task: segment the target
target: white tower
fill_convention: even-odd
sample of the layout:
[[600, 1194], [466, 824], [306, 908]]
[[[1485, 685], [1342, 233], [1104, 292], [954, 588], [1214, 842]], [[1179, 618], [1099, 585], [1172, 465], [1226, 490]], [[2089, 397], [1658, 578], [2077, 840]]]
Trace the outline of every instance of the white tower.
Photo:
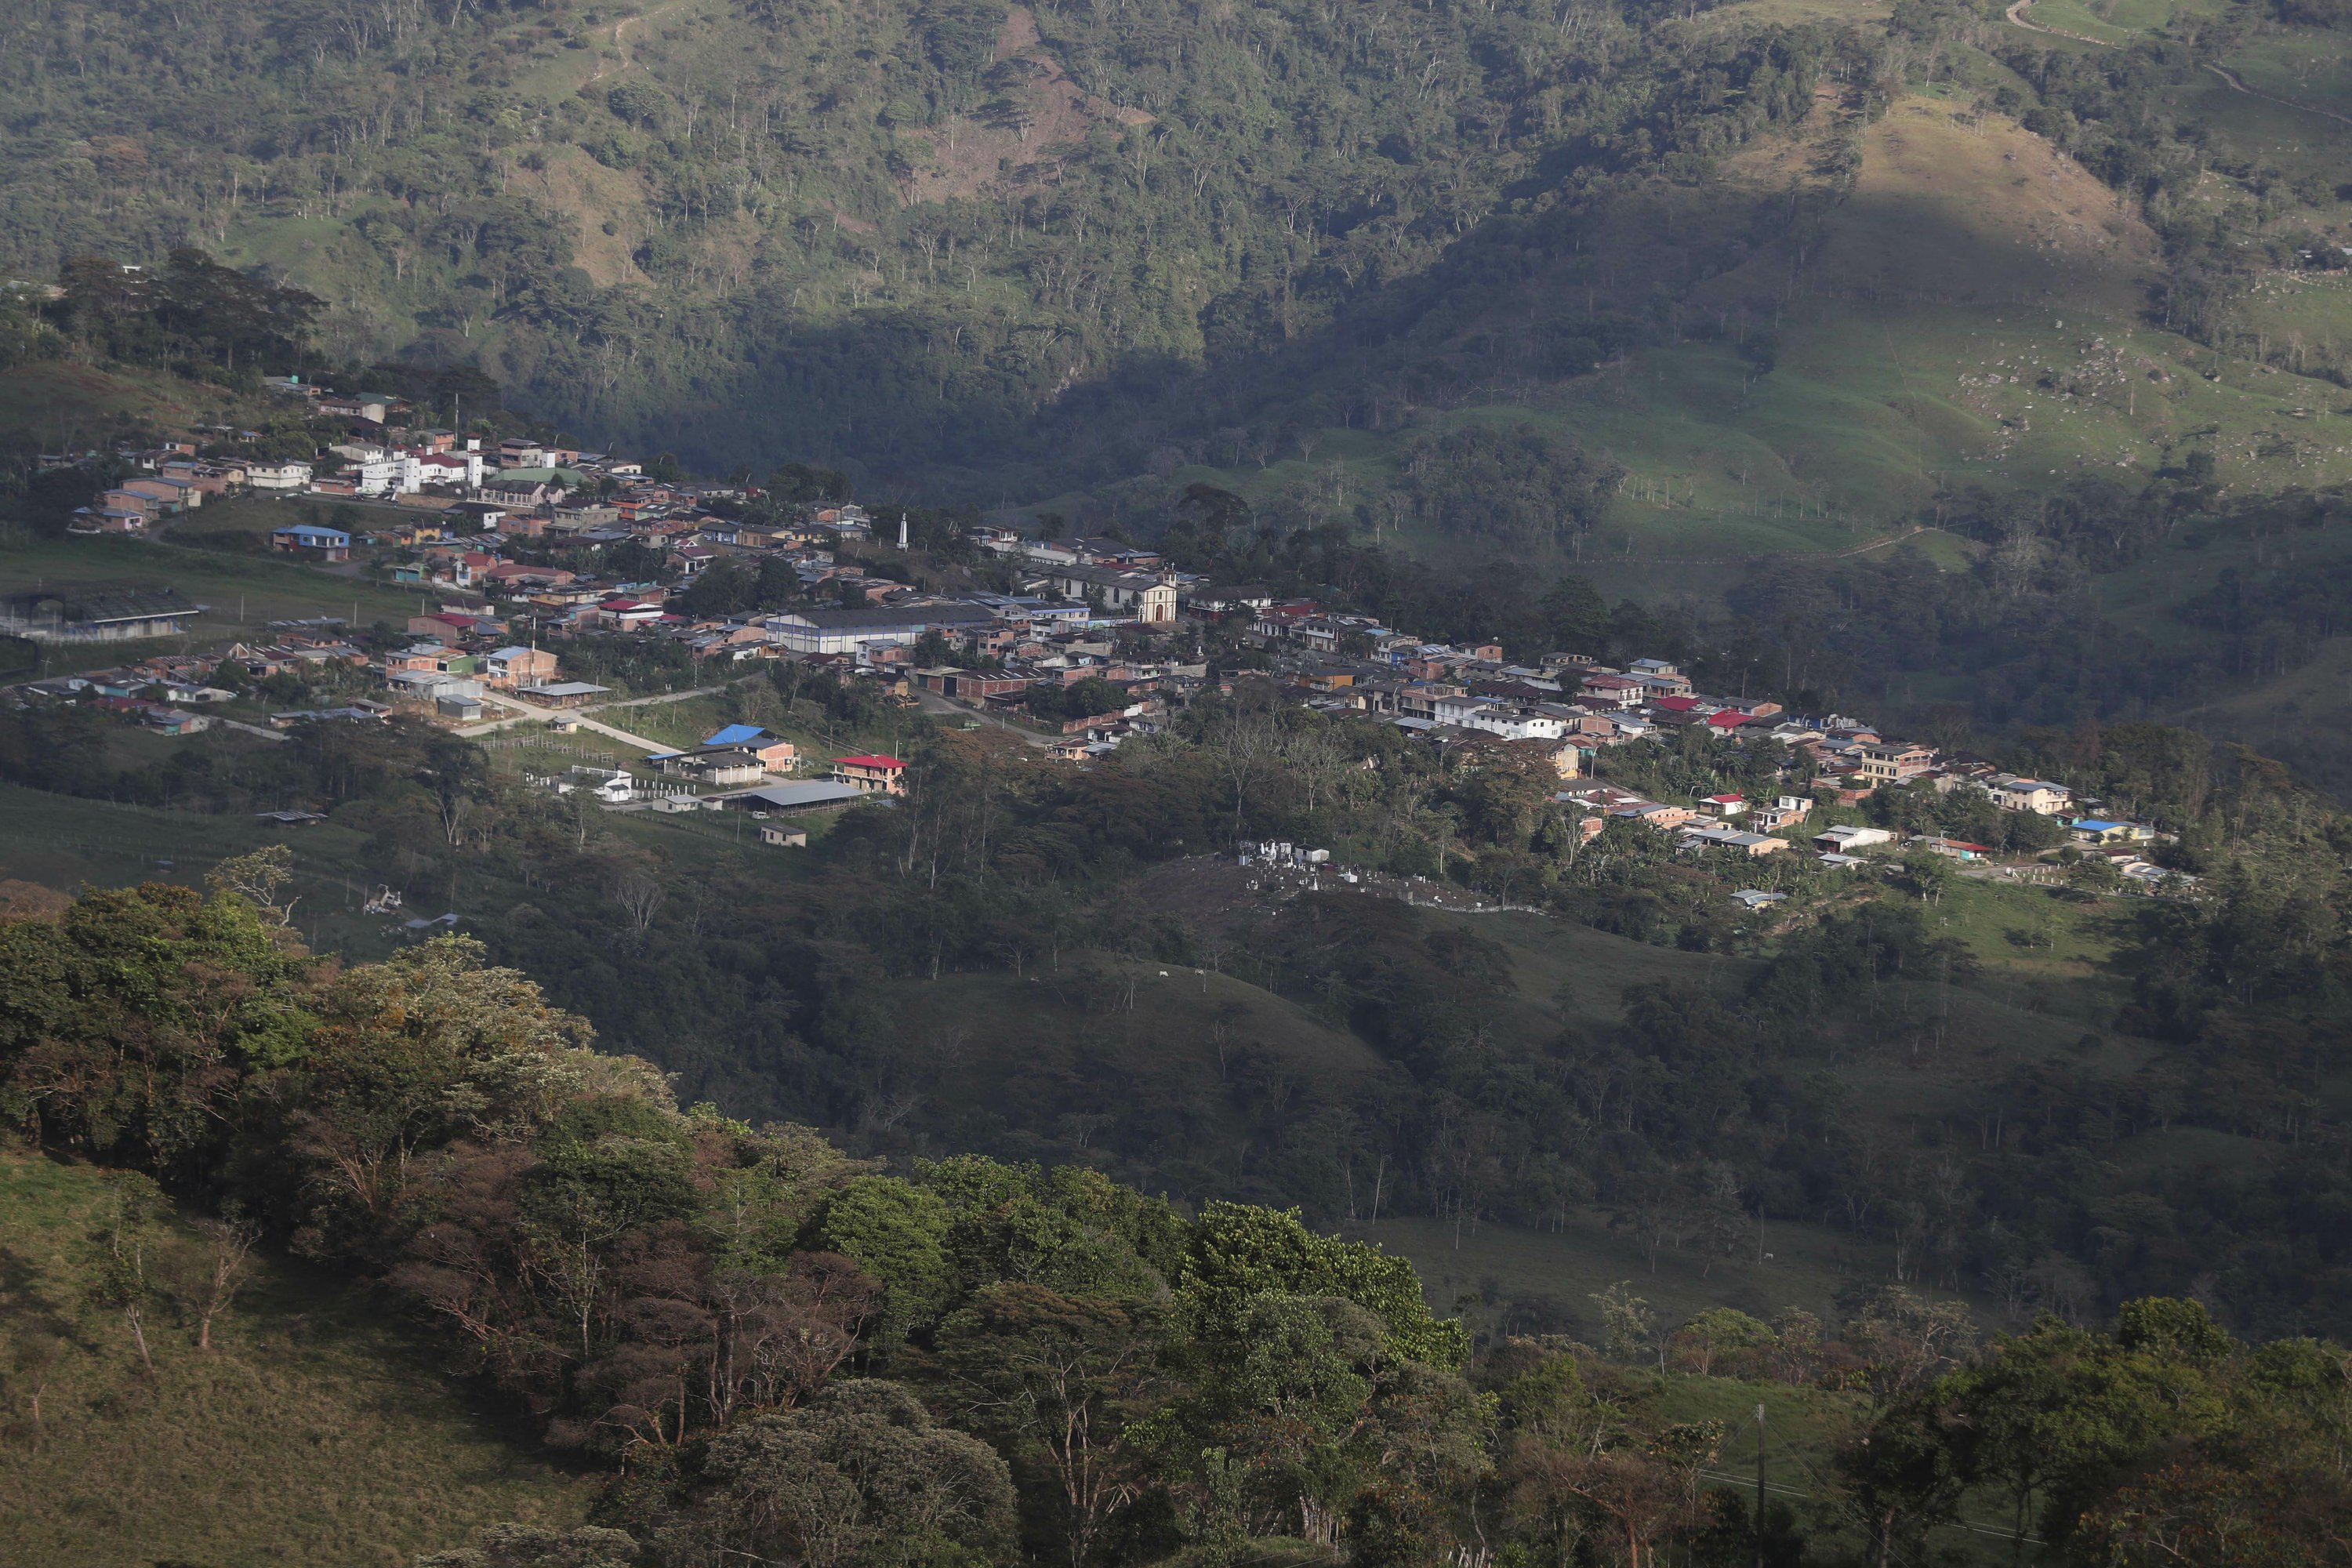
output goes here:
[[909, 547], [908, 526], [907, 514], [902, 511], [898, 532], [898, 548], [902, 552], [908, 551]]

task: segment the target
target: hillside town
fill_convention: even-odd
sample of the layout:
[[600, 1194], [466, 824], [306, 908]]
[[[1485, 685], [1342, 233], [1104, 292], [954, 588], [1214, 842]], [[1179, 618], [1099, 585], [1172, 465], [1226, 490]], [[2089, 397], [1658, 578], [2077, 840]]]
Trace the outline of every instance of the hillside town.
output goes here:
[[[407, 429], [398, 399], [329, 392], [286, 378], [277, 388], [355, 432], [307, 463], [239, 464], [199, 458], [188, 442], [128, 455], [136, 473], [97, 494], [75, 522], [79, 531], [153, 534], [210, 501], [253, 495], [305, 503], [268, 533], [271, 552], [418, 591], [421, 604], [402, 627], [359, 628], [333, 619], [283, 624], [212, 652], [181, 652], [17, 688], [19, 700], [94, 703], [158, 733], [188, 735], [218, 722], [281, 731], [303, 722], [370, 722], [399, 713], [473, 733], [524, 719], [571, 731], [623, 694], [572, 668], [618, 645], [655, 647], [684, 661], [698, 685], [729, 680], [777, 659], [838, 680], [872, 682], [888, 703], [1013, 729], [1045, 755], [1086, 766], [1206, 695], [1257, 687], [1280, 703], [1391, 726], [1465, 769], [1499, 755], [1548, 768], [1555, 804], [1588, 844], [1618, 821], [1660, 832], [1677, 850], [1736, 862], [1795, 853], [1834, 871], [1913, 850], [1981, 868], [2000, 858], [1991, 846], [1820, 816], [1894, 786], [1978, 791], [2002, 811], [2048, 819], [2072, 849], [2111, 866], [2120, 885], [2154, 889], [2176, 876], [2145, 858], [2158, 836], [2149, 824], [2111, 819], [2062, 785], [1890, 734], [1848, 714], [1789, 712], [1772, 700], [1703, 692], [1673, 660], [1646, 657], [1618, 667], [1570, 649], [1515, 662], [1498, 643], [1438, 643], [1362, 615], [1178, 570], [1158, 552], [1113, 537], [1038, 537], [975, 522], [956, 531], [965, 586], [939, 587], [903, 517], [877, 519], [848, 500], [785, 500], [749, 484], [709, 485], [650, 476], [643, 463], [543, 441]], [[584, 788], [607, 805], [676, 810], [735, 805], [778, 815], [903, 794], [907, 763], [881, 752], [814, 758], [760, 727], [735, 725], [688, 749], [646, 748], [629, 768], [578, 769], [558, 787]], [[1746, 752], [1769, 747], [1776, 791], [1656, 800], [1609, 781], [1616, 749], [1674, 747], [1688, 732]], [[89, 641], [184, 634], [202, 608], [165, 592], [0, 609], [24, 636]], [[222, 705], [279, 677], [333, 672], [338, 699], [232, 719]], [[705, 591], [732, 574], [758, 609]], [[1782, 895], [1746, 889], [1735, 896], [1759, 908]]]

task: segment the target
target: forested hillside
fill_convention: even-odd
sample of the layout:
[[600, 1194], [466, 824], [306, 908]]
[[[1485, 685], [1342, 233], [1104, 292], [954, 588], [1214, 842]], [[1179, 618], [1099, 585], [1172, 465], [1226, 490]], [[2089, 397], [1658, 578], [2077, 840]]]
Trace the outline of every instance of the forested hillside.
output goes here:
[[[428, 1493], [399, 1532], [451, 1549], [419, 1560], [440, 1568], [712, 1564], [749, 1557], [832, 1563], [1315, 1560], [1402, 1565], [1493, 1552], [1528, 1562], [1889, 1562], [2032, 1541], [2080, 1563], [2327, 1563], [2352, 1512], [2340, 1450], [2352, 1400], [2341, 1347], [2303, 1339], [2245, 1346], [2190, 1300], [2136, 1300], [2106, 1334], [2045, 1319], [2026, 1334], [1984, 1344], [1962, 1309], [1887, 1288], [1853, 1294], [1837, 1319], [1717, 1310], [1668, 1324], [1622, 1285], [1598, 1297], [1599, 1342], [1471, 1336], [1429, 1310], [1412, 1266], [1374, 1247], [1316, 1235], [1294, 1215], [1217, 1202], [1191, 1214], [1090, 1173], [952, 1156], [887, 1173], [789, 1124], [756, 1129], [706, 1103], [681, 1111], [649, 1063], [595, 1052], [586, 1026], [455, 938], [349, 968], [306, 952], [287, 922], [277, 857], [223, 864], [209, 896], [163, 884], [89, 894], [63, 912], [0, 922], [0, 1089], [12, 1120], [55, 1158], [113, 1167], [84, 1220], [76, 1300], [9, 1287], [11, 1443], [96, 1445], [163, 1386], [201, 1377], [258, 1245], [355, 1272], [440, 1339], [457, 1369], [507, 1403], [518, 1432], [605, 1477], [590, 1521], [499, 1524], [458, 1545], [466, 1521]], [[198, 1541], [235, 1561], [273, 1500], [229, 1491], [182, 1521], [123, 1497], [123, 1535], [177, 1553]], [[41, 1402], [103, 1359], [136, 1367], [113, 1402]], [[1801, 1510], [1744, 1490], [1742, 1447], [1787, 1472]], [[101, 1528], [50, 1561], [107, 1561]], [[341, 1559], [382, 1559], [383, 1532], [350, 1539]]]
[[[0, 75], [12, 106], [0, 260], [38, 279], [79, 254], [158, 264], [173, 246], [199, 246], [321, 298], [317, 357], [341, 365], [398, 355], [476, 367], [583, 438], [674, 449], [714, 473], [800, 456], [849, 466], [872, 489], [957, 500], [1034, 500], [1087, 485], [1092, 504], [1154, 518], [1176, 479], [1216, 473], [1297, 520], [1570, 546], [1603, 512], [1653, 550], [1657, 532], [1805, 549], [1899, 518], [1957, 470], [2041, 489], [2058, 468], [2117, 460], [2147, 474], [2196, 454], [2263, 489], [2343, 476], [2325, 378], [2343, 374], [2331, 120], [2231, 91], [2205, 67], [2301, 52], [2295, 90], [2322, 109], [2341, 34], [2245, 3], [2159, 8], [2098, 47], [2002, 22], [1996, 7], [1915, 3], [1824, 15], [1758, 0], [1714, 10], [1530, 0], [1462, 5], [885, 4], [842, 7], [696, 0], [612, 8], [404, 1], [362, 14], [309, 0], [142, 5], [59, 1], [14, 33]], [[1584, 448], [1566, 468], [1458, 461], [1445, 443], [1471, 414]], [[1463, 479], [1506, 478], [1543, 518], [1449, 500]]]

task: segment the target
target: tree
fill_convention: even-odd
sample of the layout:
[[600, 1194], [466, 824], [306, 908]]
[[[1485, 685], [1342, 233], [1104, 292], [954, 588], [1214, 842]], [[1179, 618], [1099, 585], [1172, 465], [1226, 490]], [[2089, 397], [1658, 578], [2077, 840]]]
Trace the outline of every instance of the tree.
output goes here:
[[1938, 902], [1954, 878], [1954, 870], [1948, 858], [1925, 849], [1906, 853], [1901, 863], [1906, 879], [1924, 901]]
[[1238, 698], [1234, 706], [1216, 720], [1207, 737], [1232, 787], [1234, 799], [1233, 837], [1237, 843], [1242, 838], [1249, 795], [1277, 757], [1282, 728], [1281, 717], [1270, 701], [1244, 704]]
[[285, 844], [272, 844], [249, 853], [220, 861], [206, 876], [206, 885], [215, 892], [229, 892], [241, 897], [281, 928], [289, 927], [294, 899], [280, 900], [280, 895], [292, 877], [292, 850]]
[[1668, 1339], [1667, 1352], [1689, 1371], [1711, 1376], [1719, 1363], [1736, 1364], [1742, 1369], [1775, 1342], [1774, 1332], [1769, 1325], [1734, 1308], [1709, 1308], [1692, 1318]]
[[936, 1316], [948, 1300], [954, 1282], [946, 1249], [950, 1214], [937, 1194], [896, 1177], [861, 1175], [829, 1196], [808, 1227], [807, 1240], [814, 1246], [848, 1258], [880, 1282], [886, 1293], [879, 1331], [893, 1340]]
[[192, 1222], [197, 1242], [173, 1249], [165, 1258], [165, 1272], [172, 1292], [198, 1325], [197, 1350], [210, 1351], [214, 1323], [248, 1281], [252, 1252], [261, 1235], [259, 1225], [246, 1217], [233, 1203], [221, 1216], [200, 1216]]
[[1631, 1293], [1629, 1281], [1618, 1281], [1603, 1292], [1590, 1297], [1601, 1314], [1604, 1345], [1611, 1355], [1621, 1362], [1639, 1363], [1651, 1355], [1657, 1329], [1654, 1312], [1644, 1300]]
[[917, 1564], [943, 1552], [1000, 1551], [1010, 1538], [1014, 1491], [1005, 1464], [984, 1442], [935, 1425], [911, 1394], [875, 1379], [834, 1384], [800, 1410], [754, 1416], [712, 1439], [701, 1468], [703, 1488], [690, 1503], [684, 1534], [715, 1551], [800, 1562], [811, 1568], [843, 1568], [844, 1564]]
[[152, 1378], [154, 1367], [145, 1327], [145, 1316], [156, 1292], [149, 1273], [152, 1255], [156, 1245], [156, 1212], [162, 1201], [152, 1182], [133, 1173], [119, 1172], [109, 1176], [100, 1219], [92, 1238], [99, 1251], [87, 1289], [92, 1305], [120, 1315], [146, 1372]]
[[1519, 1515], [1547, 1524], [1562, 1562], [1585, 1532], [1585, 1514], [1622, 1546], [1627, 1568], [1651, 1563], [1663, 1542], [1702, 1524], [1701, 1472], [1719, 1450], [1724, 1434], [1719, 1423], [1658, 1423], [1636, 1418], [1588, 1393], [1569, 1357], [1550, 1357], [1510, 1384], [1505, 1396], [1516, 1428], [1504, 1471]]
[[987, 1288], [942, 1324], [939, 1339], [941, 1360], [968, 1392], [975, 1417], [1039, 1451], [1059, 1483], [1064, 1542], [1071, 1568], [1082, 1568], [1114, 1516], [1137, 1499], [1146, 1478], [1130, 1464], [1123, 1426], [1157, 1384], [1159, 1339], [1154, 1313], [1147, 1304], [1074, 1299], [1034, 1285], [1009, 1282]]

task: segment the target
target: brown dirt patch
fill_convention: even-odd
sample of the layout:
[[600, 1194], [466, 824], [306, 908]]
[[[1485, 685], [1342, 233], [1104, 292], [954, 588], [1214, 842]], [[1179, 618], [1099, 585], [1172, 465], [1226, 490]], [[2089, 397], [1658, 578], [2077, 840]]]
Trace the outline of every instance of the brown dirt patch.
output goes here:
[[[1118, 108], [1079, 89], [1043, 43], [1034, 13], [1025, 5], [1011, 8], [995, 43], [994, 57], [999, 79], [1026, 77], [988, 93], [971, 114], [954, 117], [946, 126], [921, 133], [927, 153], [903, 191], [908, 205], [977, 196], [1004, 178], [1017, 183], [1037, 177], [1042, 153], [1051, 147], [1082, 142], [1097, 124], [1142, 125], [1155, 118], [1142, 110]], [[982, 106], [999, 101], [1014, 112], [992, 114]]]

